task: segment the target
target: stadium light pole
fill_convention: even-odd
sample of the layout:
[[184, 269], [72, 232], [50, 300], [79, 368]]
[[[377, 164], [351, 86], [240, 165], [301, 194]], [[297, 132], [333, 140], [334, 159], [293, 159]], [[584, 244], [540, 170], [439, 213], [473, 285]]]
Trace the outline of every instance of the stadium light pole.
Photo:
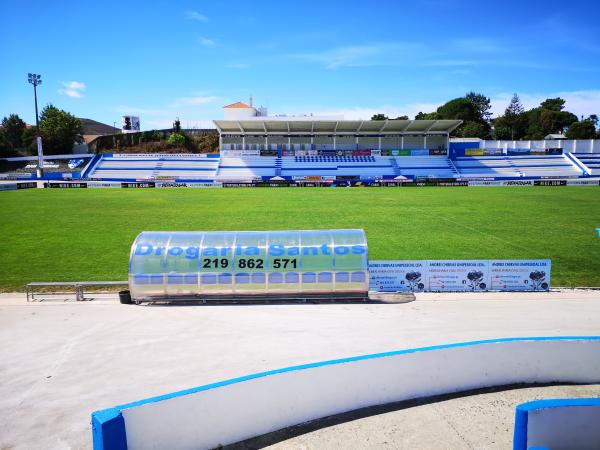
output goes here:
[[34, 89], [35, 110], [36, 124], [36, 138], [38, 157], [38, 178], [41, 178], [43, 175], [43, 154], [42, 141], [39, 128], [38, 106], [37, 101], [37, 86], [42, 84], [41, 75], [37, 74], [28, 73], [28, 82], [33, 85]]

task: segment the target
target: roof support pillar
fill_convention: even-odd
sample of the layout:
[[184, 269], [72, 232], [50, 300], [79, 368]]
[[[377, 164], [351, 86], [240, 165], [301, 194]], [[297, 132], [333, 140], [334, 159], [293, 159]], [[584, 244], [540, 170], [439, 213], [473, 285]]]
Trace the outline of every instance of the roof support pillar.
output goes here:
[[245, 137], [245, 135], [242, 135], [242, 150], [246, 150]]
[[404, 135], [401, 135], [401, 149], [404, 149]]
[[378, 150], [381, 151], [382, 149], [382, 139], [380, 135], [378, 138]]
[[425, 134], [424, 137], [424, 144], [423, 148], [427, 149], [427, 134]]
[[334, 133], [333, 138], [333, 149], [335, 152], [336, 148], [336, 136]]

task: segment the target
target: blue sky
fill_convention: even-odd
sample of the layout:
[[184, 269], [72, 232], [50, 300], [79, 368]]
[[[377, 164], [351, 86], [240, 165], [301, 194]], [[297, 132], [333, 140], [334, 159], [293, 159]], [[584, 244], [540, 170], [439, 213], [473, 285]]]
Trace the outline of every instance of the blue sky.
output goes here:
[[205, 126], [222, 115], [221, 106], [253, 96], [256, 105], [268, 106], [270, 114], [337, 113], [349, 118], [368, 118], [377, 111], [393, 116], [431, 111], [444, 102], [474, 89], [492, 98], [495, 112], [502, 113], [513, 92], [519, 93], [526, 107], [534, 106], [546, 97], [560, 95], [567, 99], [567, 108], [579, 115], [600, 112], [600, 1], [473, 1], [447, 0], [379, 1], [189, 1], [28, 1], [0, 0], [0, 116], [15, 112], [30, 123], [34, 121], [31, 86], [26, 81], [27, 72], [41, 73], [44, 80], [39, 92], [40, 105], [51, 103], [76, 115], [112, 124], [123, 114], [140, 115], [143, 129], [167, 127], [178, 116], [184, 126]]

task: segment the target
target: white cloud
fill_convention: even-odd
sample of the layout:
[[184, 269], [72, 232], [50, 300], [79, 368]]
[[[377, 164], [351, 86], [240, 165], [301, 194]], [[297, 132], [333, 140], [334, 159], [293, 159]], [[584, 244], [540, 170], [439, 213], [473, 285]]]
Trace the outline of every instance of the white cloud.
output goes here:
[[200, 105], [209, 104], [214, 102], [218, 100], [218, 97], [214, 96], [192, 96], [188, 97], [183, 97], [179, 98], [169, 106], [174, 107], [181, 105]]
[[62, 82], [63, 86], [68, 89], [79, 90], [85, 90], [85, 83], [81, 82], [74, 81], [70, 81], [68, 82]]
[[201, 44], [205, 46], [213, 46], [215, 45], [215, 41], [211, 39], [203, 37], [199, 37], [198, 39]]
[[436, 110], [439, 104], [429, 103], [411, 103], [402, 105], [383, 105], [376, 107], [363, 107], [361, 106], [345, 108], [335, 108], [318, 110], [313, 112], [314, 116], [325, 115], [343, 115], [345, 120], [369, 120], [373, 115], [381, 113], [391, 118], [395, 118], [400, 116], [407, 115], [411, 120], [419, 112], [431, 112]]
[[66, 82], [62, 82], [63, 88], [58, 90], [59, 94], [65, 95], [72, 98], [82, 98], [83, 96], [82, 91], [84, 91], [86, 87], [85, 83], [76, 81], [70, 81]]
[[246, 69], [250, 67], [249, 64], [243, 63], [231, 63], [226, 65], [227, 68], [236, 69]]
[[165, 111], [162, 109], [154, 109], [134, 107], [127, 106], [123, 105], [119, 105], [114, 108], [115, 111], [125, 115], [132, 114], [141, 114], [154, 115], [163, 113]]
[[[600, 114], [600, 89], [596, 90], [563, 91], [557, 92], [551, 92], [543, 94], [537, 93], [518, 93], [520, 99], [525, 109], [530, 109], [539, 106], [541, 102], [548, 98], [562, 97], [565, 101], [565, 110], [569, 111], [575, 114], [579, 117], [594, 114]], [[491, 97], [492, 111], [496, 117], [503, 114], [513, 95], [512, 93], [501, 93]]]
[[389, 48], [391, 44], [376, 44], [374, 45], [362, 45], [339, 47], [322, 51], [290, 55], [293, 58], [322, 64], [329, 69], [334, 69], [346, 66], [351, 67], [373, 65], [381, 64], [377, 57], [385, 53]]
[[[396, 105], [387, 104], [378, 106], [359, 106], [343, 108], [318, 108], [311, 112], [315, 115], [343, 115], [345, 120], [368, 120], [375, 114], [381, 113], [391, 118], [407, 115], [412, 120], [418, 112], [433, 112], [451, 98], [440, 98], [439, 103], [408, 103]], [[600, 114], [600, 89], [594, 90], [551, 92], [543, 94], [533, 93], [518, 93], [525, 110], [536, 107], [547, 98], [562, 97], [566, 102], [564, 108], [580, 117], [583, 115], [587, 117], [591, 114]], [[512, 97], [513, 93], [500, 93], [491, 97], [492, 111], [495, 116], [502, 115]], [[294, 115], [301, 115], [307, 112], [295, 112]]]
[[202, 22], [206, 22], [208, 21], [208, 17], [196, 11], [190, 10], [189, 10], [185, 12], [186, 17], [189, 19], [198, 21]]
[[61, 94], [65, 95], [72, 98], [82, 98], [83, 96], [80, 91], [75, 90], [67, 89], [60, 89], [58, 92]]

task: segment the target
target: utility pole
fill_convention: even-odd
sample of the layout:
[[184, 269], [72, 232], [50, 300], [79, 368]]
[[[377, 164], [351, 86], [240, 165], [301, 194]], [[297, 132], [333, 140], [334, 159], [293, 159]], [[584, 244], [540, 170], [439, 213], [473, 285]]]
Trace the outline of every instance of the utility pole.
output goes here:
[[37, 86], [42, 84], [41, 75], [29, 73], [28, 76], [28, 82], [33, 85], [34, 89], [35, 110], [36, 124], [36, 138], [38, 157], [38, 164], [37, 177], [39, 178], [43, 177], [43, 163], [44, 159], [43, 155], [42, 140], [40, 133], [39, 124], [38, 110], [37, 97]]

